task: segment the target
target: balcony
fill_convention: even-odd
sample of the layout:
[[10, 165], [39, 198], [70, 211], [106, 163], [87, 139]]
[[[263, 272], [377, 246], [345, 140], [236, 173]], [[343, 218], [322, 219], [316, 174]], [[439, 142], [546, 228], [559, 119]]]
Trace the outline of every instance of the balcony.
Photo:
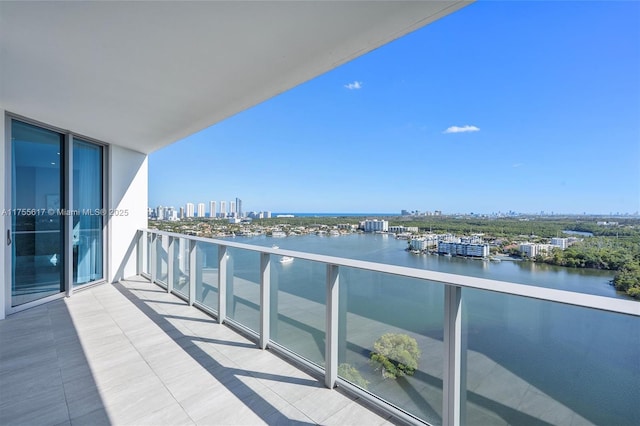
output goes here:
[[[148, 424], [167, 423], [226, 424], [286, 423], [353, 424], [411, 423], [420, 424], [639, 424], [635, 402], [640, 398], [640, 303], [394, 266], [148, 230], [139, 231], [135, 243], [139, 276], [96, 288], [13, 315], [0, 324], [1, 341], [18, 343], [1, 345], [0, 423], [5, 424], [61, 423]], [[415, 374], [395, 379], [385, 378], [369, 364], [374, 340], [386, 333], [404, 334], [416, 340], [421, 353]], [[283, 255], [295, 258], [291, 263], [279, 263]]]

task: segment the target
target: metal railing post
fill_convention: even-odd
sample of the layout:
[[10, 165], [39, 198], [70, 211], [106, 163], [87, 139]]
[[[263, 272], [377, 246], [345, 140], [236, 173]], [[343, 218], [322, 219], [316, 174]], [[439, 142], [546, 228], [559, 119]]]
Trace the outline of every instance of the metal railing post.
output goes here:
[[154, 283], [156, 282], [156, 273], [157, 265], [156, 267], [157, 259], [157, 234], [151, 232], [150, 253], [150, 261], [149, 263], [151, 282]]
[[136, 275], [140, 275], [144, 272], [144, 268], [145, 254], [146, 250], [144, 249], [146, 245], [146, 231], [138, 230], [136, 235], [137, 239], [136, 244]]
[[228, 259], [227, 254], [227, 247], [220, 245], [218, 247], [218, 321], [220, 324], [224, 323], [226, 316], [226, 300], [227, 268], [227, 263]]
[[339, 305], [339, 266], [328, 264], [326, 268], [326, 335], [325, 360], [326, 364], [325, 377], [325, 386], [331, 389], [335, 386], [337, 377], [338, 361], [338, 337]]
[[188, 298], [188, 302], [191, 307], [196, 299], [196, 287], [198, 274], [197, 273], [197, 268], [198, 264], [197, 259], [197, 252], [196, 241], [190, 239], [186, 241], [188, 241], [189, 247], [188, 251], [189, 257], [189, 275]]
[[443, 392], [443, 425], [458, 426], [463, 423], [462, 415], [463, 403], [463, 391], [466, 395], [466, 389], [463, 389], [463, 377], [464, 373], [463, 354], [467, 349], [463, 347], [462, 330], [462, 309], [461, 286], [445, 285], [444, 304], [444, 341]]
[[176, 240], [178, 240], [177, 244], [180, 244], [179, 238], [168, 237], [167, 262], [167, 293], [172, 293], [174, 285], [174, 271], [175, 267], [173, 261], [175, 257], [175, 252]]
[[260, 286], [260, 348], [265, 350], [270, 338], [270, 268], [270, 254], [266, 253], [260, 253], [260, 269], [261, 273], [260, 278], [261, 281]]

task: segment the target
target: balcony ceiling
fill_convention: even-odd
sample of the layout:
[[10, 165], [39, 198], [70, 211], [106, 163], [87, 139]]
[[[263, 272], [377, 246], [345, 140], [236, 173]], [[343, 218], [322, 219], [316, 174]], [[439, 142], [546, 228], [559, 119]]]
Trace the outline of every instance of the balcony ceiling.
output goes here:
[[0, 108], [77, 133], [146, 153], [154, 151], [244, 110], [465, 6], [469, 1], [381, 1], [209, 2], [24, 2], [0, 1]]

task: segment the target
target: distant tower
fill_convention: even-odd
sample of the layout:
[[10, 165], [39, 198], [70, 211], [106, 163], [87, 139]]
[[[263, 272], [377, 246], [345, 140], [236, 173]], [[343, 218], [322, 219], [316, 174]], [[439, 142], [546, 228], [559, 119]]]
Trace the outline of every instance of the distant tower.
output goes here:
[[224, 218], [225, 216], [226, 218], [227, 214], [226, 201], [221, 201], [220, 204], [220, 216]]
[[215, 218], [216, 216], [216, 201], [210, 201], [209, 206], [209, 213], [210, 211], [209, 217], [211, 218]]
[[236, 206], [236, 210], [238, 217], [242, 218], [243, 217], [242, 204], [242, 200], [236, 197], [235, 202]]
[[194, 209], [195, 207], [193, 203], [187, 203], [186, 206], [186, 216], [187, 218], [191, 218], [194, 217]]
[[229, 214], [231, 217], [235, 217], [236, 215], [236, 204], [232, 201], [230, 201], [229, 204]]
[[197, 209], [198, 216], [199, 218], [203, 218], [205, 215], [205, 204], [203, 203], [199, 203], [198, 206], [198, 211]]
[[184, 207], [180, 207], [179, 213], [179, 217], [180, 219], [184, 219], [185, 215], [185, 212]]

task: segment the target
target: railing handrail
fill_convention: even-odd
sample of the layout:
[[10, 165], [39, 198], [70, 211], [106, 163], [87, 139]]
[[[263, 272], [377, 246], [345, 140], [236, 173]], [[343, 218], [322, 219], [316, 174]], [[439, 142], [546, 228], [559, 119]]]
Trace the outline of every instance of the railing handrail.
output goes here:
[[634, 316], [640, 316], [640, 302], [536, 286], [434, 271], [402, 266], [303, 252], [216, 239], [151, 229], [144, 229], [140, 231], [176, 238], [180, 238], [212, 244], [258, 252], [291, 257], [333, 265], [389, 274], [441, 283], [446, 285], [477, 289], [565, 304], [622, 314]]

